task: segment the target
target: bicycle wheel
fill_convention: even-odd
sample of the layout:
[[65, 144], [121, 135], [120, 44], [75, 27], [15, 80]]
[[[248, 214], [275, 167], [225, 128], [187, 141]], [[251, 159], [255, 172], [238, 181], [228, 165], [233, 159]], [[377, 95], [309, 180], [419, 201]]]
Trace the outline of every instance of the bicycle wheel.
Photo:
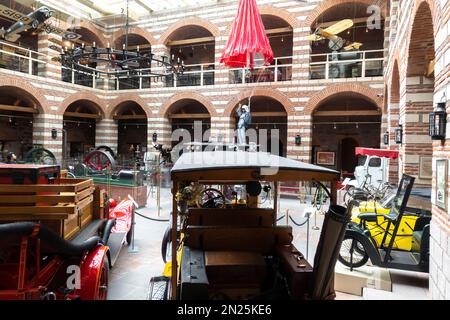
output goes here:
[[341, 263], [348, 267], [353, 268], [358, 268], [364, 266], [368, 261], [369, 257], [367, 253], [364, 249], [363, 244], [357, 239], [352, 236], [348, 236], [346, 235], [342, 244], [338, 259]]
[[348, 206], [353, 199], [354, 194], [355, 190], [355, 188], [354, 186], [350, 186], [347, 191], [344, 195], [344, 203]]

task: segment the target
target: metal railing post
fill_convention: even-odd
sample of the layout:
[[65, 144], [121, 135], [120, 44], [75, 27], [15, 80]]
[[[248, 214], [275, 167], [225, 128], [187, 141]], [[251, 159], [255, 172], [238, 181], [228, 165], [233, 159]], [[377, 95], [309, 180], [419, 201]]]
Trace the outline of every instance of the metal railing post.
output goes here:
[[361, 74], [362, 78], [365, 78], [366, 76], [366, 52], [363, 52], [363, 56], [362, 59], [363, 57], [362, 64], [362, 70]]
[[200, 85], [203, 86], [204, 86], [204, 65], [201, 65], [201, 69], [200, 73], [201, 71], [200, 81]]
[[33, 51], [29, 50], [28, 59], [29, 63], [29, 67], [28, 74], [31, 75], [33, 74], [33, 70], [32, 70], [33, 68], [32, 61], [33, 63], [32, 58], [32, 52]]
[[278, 82], [278, 59], [275, 59], [275, 70], [274, 75], [275, 77], [274, 82]]
[[329, 55], [326, 56], [325, 72], [325, 79], [328, 80], [329, 78]]

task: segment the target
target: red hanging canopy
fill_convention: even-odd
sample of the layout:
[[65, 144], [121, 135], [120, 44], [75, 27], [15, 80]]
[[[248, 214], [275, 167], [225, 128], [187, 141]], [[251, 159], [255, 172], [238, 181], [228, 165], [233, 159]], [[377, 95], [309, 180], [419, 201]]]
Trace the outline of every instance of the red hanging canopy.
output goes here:
[[384, 158], [394, 159], [398, 159], [399, 157], [399, 152], [397, 151], [384, 150], [380, 149], [360, 148], [356, 148], [355, 151], [357, 156], [360, 155], [376, 156]]
[[238, 13], [232, 28], [231, 34], [221, 59], [219, 63], [223, 63], [227, 66], [235, 68], [243, 68], [248, 67], [253, 69], [255, 65], [255, 59], [263, 59], [266, 66], [271, 64], [274, 59], [274, 54], [269, 42], [264, 25], [255, 0], [239, 0]]

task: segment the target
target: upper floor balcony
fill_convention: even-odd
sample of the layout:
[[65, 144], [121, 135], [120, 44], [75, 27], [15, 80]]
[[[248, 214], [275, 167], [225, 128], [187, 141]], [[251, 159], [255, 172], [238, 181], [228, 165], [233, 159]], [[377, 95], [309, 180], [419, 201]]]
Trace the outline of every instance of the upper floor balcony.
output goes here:
[[[139, 74], [131, 74], [126, 70], [117, 77], [109, 78], [99, 74], [96, 69], [87, 67], [82, 70], [54, 65], [50, 67], [51, 59], [46, 55], [5, 42], [0, 41], [0, 68], [37, 76], [48, 76], [49, 70], [59, 76], [58, 70], [60, 70], [61, 81], [92, 88], [115, 91], [116, 90], [130, 90], [149, 89], [155, 85], [149, 74], [150, 69], [140, 70]], [[244, 68], [228, 69], [220, 68], [219, 63], [210, 63], [187, 65], [185, 73], [176, 78], [168, 77], [164, 82], [163, 86], [172, 88], [212, 86], [216, 84], [216, 75], [225, 74], [228, 84], [236, 85], [258, 83], [277, 83], [303, 79], [296, 79], [294, 70], [303, 66], [294, 62], [294, 56], [277, 57], [270, 66], [256, 67], [252, 70]], [[326, 54], [310, 54], [309, 73], [309, 80], [323, 80], [377, 77], [382, 76], [384, 71], [384, 50], [368, 50]]]

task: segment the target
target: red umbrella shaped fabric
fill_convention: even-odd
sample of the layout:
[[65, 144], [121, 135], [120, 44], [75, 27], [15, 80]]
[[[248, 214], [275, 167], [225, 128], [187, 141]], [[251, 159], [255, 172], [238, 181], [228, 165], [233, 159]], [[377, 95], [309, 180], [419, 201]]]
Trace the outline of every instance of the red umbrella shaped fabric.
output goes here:
[[238, 13], [232, 28], [231, 34], [220, 62], [230, 67], [237, 68], [241, 68], [248, 67], [252, 69], [255, 67], [255, 60], [262, 59], [265, 66], [269, 65], [274, 59], [274, 54], [269, 42], [264, 25], [255, 0], [239, 0]]

